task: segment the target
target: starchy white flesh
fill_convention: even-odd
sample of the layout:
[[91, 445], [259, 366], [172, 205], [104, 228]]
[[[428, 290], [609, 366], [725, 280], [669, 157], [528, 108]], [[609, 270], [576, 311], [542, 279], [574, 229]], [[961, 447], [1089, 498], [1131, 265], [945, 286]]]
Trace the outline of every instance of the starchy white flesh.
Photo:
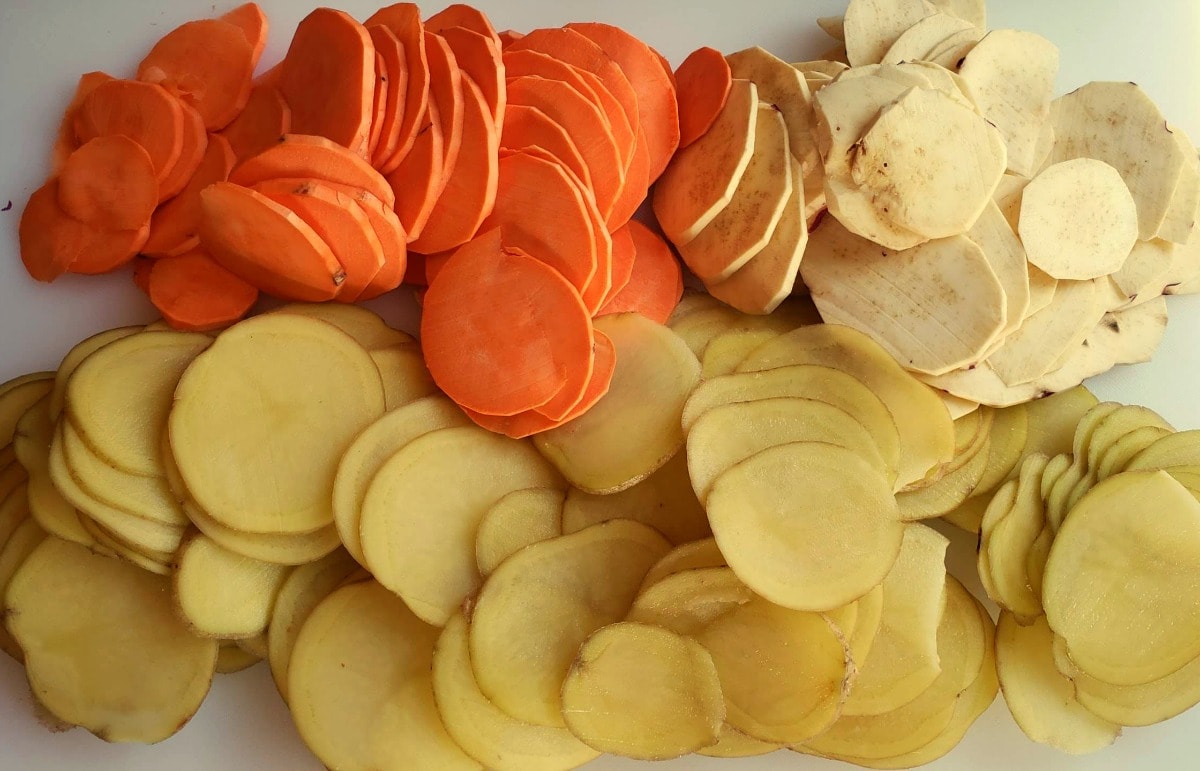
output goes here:
[[813, 169], [821, 165], [813, 129], [815, 122], [812, 99], [803, 74], [765, 49], [755, 46], [726, 56], [733, 78], [755, 82], [760, 102], [776, 106], [785, 121], [790, 154], [801, 164], [802, 174], [795, 177], [796, 186], [800, 186], [800, 179], [809, 175]]
[[927, 16], [906, 30], [896, 40], [881, 59], [882, 63], [897, 64], [906, 61], [925, 60], [935, 47], [953, 34], [974, 28], [972, 23], [950, 13], [943, 12]]
[[848, 61], [853, 66], [878, 63], [896, 41], [905, 31], [925, 17], [937, 12], [936, 8], [923, 0], [851, 0], [846, 9], [843, 24]]

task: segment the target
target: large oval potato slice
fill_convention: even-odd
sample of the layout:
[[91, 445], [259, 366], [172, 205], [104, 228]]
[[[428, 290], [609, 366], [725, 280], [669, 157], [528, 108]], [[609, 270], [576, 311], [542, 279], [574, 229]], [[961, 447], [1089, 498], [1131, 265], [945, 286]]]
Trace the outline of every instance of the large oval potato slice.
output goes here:
[[594, 326], [613, 341], [618, 356], [609, 391], [586, 414], [559, 427], [534, 436], [535, 446], [573, 485], [587, 492], [606, 494], [622, 491], [649, 476], [673, 457], [684, 442], [680, 419], [684, 403], [699, 379], [700, 363], [683, 341], [669, 329], [632, 312], [599, 317]]
[[384, 396], [379, 372], [366, 350], [338, 328], [316, 319], [278, 312], [243, 321], [226, 331], [192, 365], [180, 381], [170, 419], [170, 443], [179, 471], [193, 499], [214, 519], [230, 527], [260, 533], [305, 533], [333, 524], [332, 489], [338, 463], [355, 436], [384, 412]]
[[363, 550], [367, 565], [379, 582], [401, 596], [419, 617], [436, 626], [444, 625], [465, 599], [476, 592], [482, 581], [474, 554], [479, 523], [493, 504], [512, 491], [535, 487], [555, 487], [562, 483], [553, 469], [528, 444], [472, 426], [438, 429], [413, 439], [380, 467], [364, 498], [360, 524]]
[[276, 598], [290, 571], [283, 566], [254, 560], [227, 550], [204, 535], [196, 534], [182, 546], [177, 557], [178, 566], [174, 578], [175, 599], [185, 620], [196, 634], [216, 639], [233, 640], [253, 637], [266, 631]]
[[826, 610], [842, 606], [871, 590], [884, 579], [899, 554], [905, 527], [899, 520], [891, 485], [881, 471], [856, 452], [829, 443], [799, 442], [772, 447], [744, 460], [716, 478], [706, 504], [715, 537], [731, 568], [755, 591], [775, 603], [800, 610]]
[[128, 326], [104, 331], [90, 337], [77, 344], [64, 356], [54, 376], [54, 381], [49, 408], [49, 414], [52, 420], [57, 421], [66, 405], [66, 389], [71, 376], [81, 363], [93, 353], [107, 344], [142, 331], [143, 327], [137, 326]]
[[174, 612], [168, 580], [121, 561], [96, 555], [84, 547], [51, 537], [39, 544], [14, 576], [7, 591], [8, 628], [25, 653], [27, 674], [37, 699], [58, 719], [81, 726], [107, 741], [155, 743], [175, 734], [197, 710], [208, 691], [216, 665], [218, 642], [194, 636]]
[[521, 721], [541, 725], [563, 727], [560, 689], [581, 642], [594, 630], [624, 618], [648, 569], [669, 550], [669, 544], [648, 526], [625, 520], [613, 520], [565, 536], [533, 544], [502, 563], [488, 578], [476, 599], [470, 629], [470, 656], [481, 691], [500, 709]]
[[583, 765], [601, 754], [581, 742], [565, 728], [535, 725], [512, 718], [490, 702], [480, 690], [472, 668], [469, 645], [469, 625], [460, 613], [449, 620], [437, 641], [433, 659], [433, 679], [435, 699], [446, 730], [468, 754], [488, 768], [497, 771], [557, 771]]
[[364, 306], [340, 303], [292, 303], [269, 312], [302, 316], [317, 319], [333, 325], [350, 336], [364, 348], [372, 352], [388, 349], [400, 345], [411, 345], [416, 342], [415, 338], [402, 331], [391, 327], [377, 314]]
[[583, 644], [562, 686], [563, 713], [568, 729], [593, 749], [642, 760], [659, 760], [677, 757], [716, 743], [726, 714], [718, 672], [708, 651], [695, 640], [655, 626], [623, 621], [595, 631]]

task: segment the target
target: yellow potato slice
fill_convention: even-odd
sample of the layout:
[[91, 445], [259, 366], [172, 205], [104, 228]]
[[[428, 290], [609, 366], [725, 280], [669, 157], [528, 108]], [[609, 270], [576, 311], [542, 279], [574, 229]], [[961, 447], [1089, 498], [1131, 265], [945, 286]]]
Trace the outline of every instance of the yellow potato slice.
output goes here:
[[686, 317], [699, 311], [725, 307], [720, 301], [706, 292], [686, 287], [683, 295], [668, 319], [667, 326], [674, 327]]
[[728, 722], [733, 728], [761, 741], [788, 744], [804, 742], [829, 727], [837, 718], [854, 676], [844, 638], [821, 614], [786, 609], [759, 598], [729, 610], [694, 635], [712, 656], [724, 694]]
[[781, 749], [782, 745], [773, 743], [763, 742], [747, 736], [726, 724], [722, 728], [717, 744], [697, 750], [697, 754], [709, 757], [722, 758], [740, 758], [761, 756]]
[[1142, 685], [1118, 686], [1109, 684], [1080, 672], [1071, 674], [1078, 702], [1102, 719], [1124, 726], [1145, 726], [1162, 722], [1183, 713], [1200, 702], [1200, 657], [1166, 677]]
[[794, 442], [813, 442], [838, 446], [851, 451], [865, 460], [871, 468], [887, 477], [887, 467], [869, 431], [849, 413], [837, 407], [816, 399], [782, 397], [720, 405], [707, 411], [689, 429], [687, 444], [687, 462], [692, 485], [701, 503], [707, 502], [715, 480], [727, 470], [764, 450]]
[[1177, 245], [1161, 239], [1155, 239], [1151, 241], [1137, 241], [1120, 269], [1111, 275], [1111, 281], [1127, 301], [1123, 306], [1138, 304], [1149, 301], [1161, 295], [1170, 281], [1169, 275], [1175, 263], [1175, 253]]
[[937, 12], [937, 8], [923, 0], [851, 0], [846, 10], [843, 24], [848, 60], [852, 66], [866, 65], [879, 62], [899, 37], [908, 29], [925, 17]]
[[472, 669], [469, 646], [469, 627], [462, 614], [456, 614], [448, 622], [438, 639], [433, 658], [433, 681], [435, 698], [441, 718], [447, 731], [467, 754], [488, 768], [497, 771], [552, 771], [579, 766], [596, 758], [600, 753], [581, 742], [565, 728], [535, 725], [514, 719], [492, 704], [480, 690]]
[[[1050, 628], [1065, 639], [1073, 658], [1087, 674], [1117, 685], [1137, 685], [1164, 677], [1200, 655], [1200, 602], [1186, 589], [1200, 574], [1200, 504], [1190, 492], [1163, 471], [1123, 473], [1101, 482], [1079, 501], [1059, 530], [1047, 562], [1042, 598]], [[1125, 566], [1114, 572], [1112, 564]]]
[[158, 742], [176, 733], [198, 709], [209, 689], [217, 660], [218, 642], [194, 636], [177, 616], [172, 605], [169, 581], [121, 561], [92, 554], [86, 547], [49, 537], [30, 554], [12, 578], [6, 596], [8, 629], [25, 654], [26, 670], [33, 692], [52, 715], [68, 724], [80, 725], [108, 742]]
[[990, 31], [966, 56], [959, 71], [980, 111], [1002, 133], [1007, 149], [1008, 171], [1029, 177], [1037, 172], [1037, 150], [1042, 128], [1049, 118], [1055, 78], [1059, 67], [1059, 54], [1057, 46], [1036, 33], [1007, 29]]
[[196, 634], [217, 639], [236, 640], [262, 634], [267, 628], [276, 598], [289, 573], [286, 567], [251, 559], [227, 550], [204, 535], [196, 534], [182, 546], [177, 557], [178, 565], [174, 578], [175, 599], [186, 621]]
[[825, 322], [853, 327], [871, 336], [906, 368], [937, 375], [976, 361], [1006, 324], [1006, 303], [1003, 287], [981, 248], [964, 236], [932, 241], [901, 252], [887, 250], [856, 236], [830, 217], [813, 234], [800, 271]]
[[943, 238], [963, 233], [971, 227], [990, 200], [1006, 167], [1007, 155], [1001, 133], [976, 112], [941, 91], [915, 88], [881, 111], [875, 123], [862, 135], [851, 163], [852, 179], [866, 191], [889, 220], [926, 238]]
[[649, 476], [674, 456], [685, 440], [679, 423], [684, 403], [699, 380], [700, 366], [696, 357], [675, 333], [635, 313], [607, 315], [596, 319], [595, 326], [613, 341], [618, 360], [608, 392], [584, 415], [560, 427], [535, 435], [534, 445], [576, 487], [587, 492], [606, 494], [619, 492]]
[[996, 663], [1001, 688], [1008, 707], [1019, 727], [1033, 741], [1051, 746], [1070, 754], [1086, 754], [1109, 746], [1120, 734], [1120, 727], [1105, 720], [1090, 712], [1076, 699], [1071, 681], [1057, 670], [1052, 652], [1053, 634], [1044, 617], [1038, 617], [1030, 626], [1022, 626], [1011, 613], [1001, 612], [996, 637]]
[[[59, 538], [86, 546], [94, 545], [95, 540], [82, 526], [79, 512], [62, 495], [55, 486], [47, 470], [31, 476], [28, 481], [28, 497], [31, 516], [38, 521], [47, 532]], [[4, 477], [0, 473], [0, 481]]]
[[0, 469], [0, 501], [21, 482], [26, 482], [30, 516], [38, 522], [47, 533], [84, 545], [94, 545], [94, 538], [84, 530], [74, 507], [64, 499], [52, 482], [49, 472], [49, 450], [55, 431], [55, 424], [48, 413], [54, 397], [53, 392], [31, 406], [19, 420], [15, 430], [12, 447], [17, 462]]
[[1024, 248], [998, 206], [994, 204], [987, 205], [972, 227], [965, 235], [980, 248], [1001, 285], [1005, 301], [1005, 324], [998, 334], [988, 352], [1003, 342], [1005, 337], [1017, 329], [1028, 314], [1030, 302], [1030, 278], [1027, 258]]
[[1044, 170], [1025, 187], [1021, 204], [1019, 232], [1030, 262], [1056, 279], [1087, 280], [1113, 273], [1121, 268], [1138, 238], [1136, 203], [1118, 170], [1100, 160], [1081, 158], [1055, 164]]
[[903, 32], [887, 50], [881, 58], [881, 62], [887, 64], [897, 64], [907, 61], [925, 60], [935, 47], [957, 32], [973, 29], [975, 25], [951, 13], [941, 12], [924, 17]]
[[267, 658], [275, 684], [284, 701], [288, 702], [288, 674], [296, 640], [304, 623], [315, 608], [334, 591], [358, 568], [358, 564], [346, 551], [339, 549], [317, 561], [298, 567], [290, 572], [280, 588], [273, 605], [267, 629]]
[[712, 537], [676, 546], [649, 570], [643, 580], [639, 595], [667, 577], [681, 572], [698, 569], [718, 567], [727, 567], [726, 562], [714, 538]]
[[173, 561], [173, 553], [153, 550], [149, 549], [126, 538], [91, 519], [83, 517], [80, 521], [82, 527], [94, 540], [101, 554], [119, 557], [145, 570], [158, 575], [169, 576], [174, 572]]
[[370, 351], [370, 355], [379, 370], [384, 391], [385, 408], [390, 411], [416, 400], [435, 394], [438, 390], [424, 362], [419, 346], [407, 343]]
[[798, 442], [769, 448], [737, 464], [716, 478], [706, 504], [715, 537], [730, 566], [746, 584], [773, 603], [802, 610], [828, 610], [848, 603], [880, 583], [891, 568], [899, 551], [905, 527], [898, 519], [892, 487], [880, 469], [854, 451], [828, 443]]
[[262, 661], [262, 658], [244, 650], [234, 643], [221, 643], [218, 652], [218, 656], [215, 670], [217, 674], [233, 674], [247, 669]]
[[677, 247], [693, 240], [728, 205], [751, 159], [755, 142], [759, 98], [755, 84], [748, 80], [735, 79], [724, 107], [711, 127], [703, 136], [677, 154], [656, 184], [653, 197], [654, 212], [665, 234]]
[[144, 327], [128, 326], [104, 331], [90, 337], [77, 344], [64, 356], [54, 376], [54, 381], [49, 408], [49, 415], [52, 420], [57, 421], [66, 405], [66, 389], [71, 376], [78, 367], [87, 357], [107, 344], [142, 331]]
[[934, 682], [941, 670], [937, 649], [937, 628], [944, 610], [946, 590], [944, 559], [947, 539], [924, 525], [911, 524], [906, 527], [899, 557], [883, 582], [883, 604], [879, 627], [869, 654], [862, 664], [853, 690], [843, 709], [845, 715], [876, 715], [889, 712], [912, 701]]
[[1002, 345], [986, 359], [993, 370], [1007, 385], [1015, 386], [1034, 381], [1051, 371], [1057, 358], [1081, 344], [1105, 310], [1097, 306], [1098, 297], [1097, 284], [1093, 281], [1064, 281], [1059, 282], [1050, 305], [1023, 320], [1020, 326], [1006, 337]]
[[476, 561], [476, 535], [484, 515], [499, 499], [513, 491], [533, 487], [554, 487], [562, 483], [554, 471], [528, 444], [472, 426], [439, 429], [413, 439], [380, 467], [363, 500], [360, 527], [365, 564], [379, 582], [402, 597], [417, 616], [438, 627], [444, 624], [464, 600], [477, 591], [482, 581]]
[[1158, 107], [1140, 87], [1130, 82], [1092, 82], [1058, 99], [1052, 104], [1051, 119], [1055, 133], [1055, 143], [1047, 162], [1051, 164], [1082, 158], [1087, 158], [1106, 163], [1120, 173], [1137, 206], [1137, 237], [1146, 241], [1155, 237], [1169, 210], [1176, 184], [1187, 160]]
[[792, 176], [795, 187], [801, 187], [801, 179], [821, 164], [813, 130], [815, 119], [812, 104], [812, 95], [802, 74], [785, 62], [761, 47], [755, 46], [725, 56], [733, 78], [745, 79], [755, 83], [761, 102], [776, 106], [785, 122], [790, 153], [801, 165], [801, 174]]
[[673, 544], [682, 544], [711, 536], [711, 532], [706, 514], [693, 489], [688, 473], [686, 452], [681, 448], [668, 462], [648, 477], [632, 487], [617, 493], [606, 495], [596, 495], [571, 488], [563, 505], [561, 525], [563, 535], [576, 532], [598, 523], [615, 519], [630, 519], [651, 526]]
[[661, 628], [624, 621], [597, 630], [583, 644], [562, 685], [563, 714], [569, 731], [596, 750], [643, 760], [661, 760], [677, 757], [716, 743], [726, 714], [718, 672], [709, 653], [696, 641]]
[[389, 327], [383, 319], [371, 310], [363, 306], [339, 303], [296, 303], [283, 306], [271, 312], [315, 318], [333, 325], [350, 336], [364, 348], [372, 352], [415, 343], [415, 338], [405, 332]]
[[189, 519], [203, 534], [230, 551], [255, 560], [282, 565], [302, 565], [319, 559], [331, 553], [340, 545], [337, 530], [331, 525], [312, 532], [297, 534], [267, 534], [236, 530], [228, 527], [213, 518], [193, 501], [185, 500], [182, 505]]
[[793, 290], [808, 240], [807, 203], [811, 197], [796, 180], [801, 180], [803, 172], [800, 163], [793, 158], [790, 165], [793, 184], [791, 195], [784, 205], [781, 216], [767, 243], [733, 274], [718, 282], [707, 282], [706, 286], [712, 295], [742, 312], [752, 314], [768, 314], [773, 312]]
[[1099, 479], [1098, 471], [1104, 456], [1117, 442], [1132, 431], [1143, 428], [1156, 428], [1165, 433], [1171, 433], [1175, 430], [1164, 418], [1148, 408], [1136, 405], [1121, 405], [1097, 424], [1088, 439], [1085, 451], [1088, 472], [1093, 477], [1093, 483]]
[[1019, 405], [995, 410], [991, 430], [987, 466], [977, 485], [974, 494], [985, 494], [993, 490], [1010, 476], [1020, 463], [1031, 431], [1028, 405]]
[[714, 621], [735, 608], [755, 600], [756, 596], [727, 566], [689, 569], [666, 576], [640, 591], [631, 608], [627, 620], [657, 625], [680, 634], [696, 635]]
[[1165, 470], [1170, 471], [1178, 467], [1200, 466], [1200, 430], [1186, 430], [1173, 433], [1163, 437], [1139, 452], [1125, 468], [1130, 471]]
[[698, 359], [703, 356], [712, 340], [721, 335], [739, 328], [741, 320], [737, 311], [723, 305], [719, 305], [711, 308], [700, 309], [677, 320], [673, 319], [669, 322], [669, 328], [681, 338]]
[[66, 394], [67, 413], [81, 436], [99, 455], [123, 472], [148, 476], [162, 476], [158, 443], [172, 405], [172, 397], [181, 375], [198, 354], [212, 343], [211, 337], [197, 333], [163, 332], [144, 332], [114, 341], [91, 354], [77, 367], [68, 384]]
[[636, 522], [613, 520], [570, 535], [534, 544], [506, 560], [488, 578], [475, 601], [470, 630], [470, 656], [480, 689], [499, 709], [519, 720], [540, 725], [563, 727], [560, 689], [581, 642], [594, 630], [625, 618], [646, 571], [669, 550], [669, 544], [651, 529]]
[[444, 729], [434, 700], [431, 667], [438, 630], [419, 620], [399, 598], [372, 580], [343, 586], [323, 600], [304, 622], [294, 648], [289, 670], [289, 696], [293, 720], [307, 746], [330, 768], [400, 769], [418, 767], [445, 769], [482, 769], [462, 751]]
[[1072, 451], [1074, 438], [1077, 427], [1084, 415], [1099, 403], [1096, 397], [1084, 387], [1080, 386], [1026, 404], [1028, 433], [1024, 452], [1025, 456], [1036, 453], [1041, 453], [1051, 457]]
[[1156, 441], [1173, 432], [1156, 426], [1146, 426], [1134, 430], [1117, 440], [1104, 455], [1097, 470], [1097, 479], [1102, 480], [1126, 470], [1132, 459]]
[[[8, 610], [5, 595], [9, 584], [17, 571], [37, 546], [48, 537], [46, 533], [33, 518], [27, 516], [20, 520], [8, 535], [0, 544], [0, 617]], [[24, 654], [4, 625], [0, 624], [0, 649], [19, 662], [23, 662]]]
[[915, 380], [895, 363], [883, 348], [861, 332], [842, 325], [819, 325], [796, 330], [773, 340], [756, 350], [739, 367], [739, 372], [754, 372], [801, 364], [813, 364], [839, 369], [856, 378], [874, 392], [892, 414], [900, 437], [900, 462], [897, 484], [901, 487], [925, 477], [929, 471], [952, 459], [954, 450], [953, 424], [945, 407], [932, 389]]
[[945, 473], [930, 484], [900, 492], [896, 495], [900, 518], [905, 521], [914, 521], [942, 516], [954, 510], [967, 499], [976, 488], [986, 469], [990, 450], [990, 437], [984, 431], [981, 441], [968, 452], [961, 463], [957, 459]]
[[917, 697], [903, 706], [884, 714], [869, 716], [844, 716], [822, 734], [806, 743], [806, 747], [826, 756], [840, 757], [844, 755], [882, 759], [915, 751], [931, 742], [950, 725], [959, 697], [978, 677], [985, 662], [985, 649], [990, 641], [975, 601], [956, 579], [947, 576], [946, 605], [937, 629], [937, 649], [942, 668], [937, 678]]
[[1049, 460], [1045, 455], [1032, 455], [1022, 463], [1014, 501], [1007, 514], [991, 528], [986, 516], [982, 524], [980, 550], [987, 553], [988, 569], [991, 575], [990, 586], [992, 599], [1003, 608], [1011, 612], [1024, 624], [1042, 614], [1041, 597], [1032, 591], [1032, 581], [1029, 575], [1029, 556], [1034, 544], [1046, 525], [1044, 506], [1040, 493], [1042, 477]]
[[879, 630], [883, 609], [884, 590], [882, 583], [855, 601], [856, 612], [853, 630], [846, 636], [852, 659], [857, 666], [866, 661]]
[[528, 488], [507, 493], [488, 509], [480, 522], [476, 536], [475, 553], [480, 575], [486, 578], [505, 559], [528, 545], [562, 535], [563, 506], [566, 494], [558, 488]]
[[378, 370], [364, 348], [331, 324], [289, 313], [274, 313], [243, 321], [223, 333], [192, 365], [180, 381], [170, 419], [170, 443], [180, 474], [193, 498], [207, 514], [228, 527], [262, 533], [307, 533], [332, 524], [332, 489], [337, 466], [353, 438], [384, 412], [384, 395]]
[[414, 439], [436, 429], [470, 425], [470, 421], [454, 403], [444, 397], [431, 396], [422, 398], [388, 412], [362, 431], [353, 441], [340, 459], [334, 480], [332, 499], [334, 525], [346, 549], [361, 564], [365, 564], [361, 542], [360, 521], [363, 502], [370, 484], [382, 465], [394, 454]]
[[731, 330], [715, 337], [706, 347], [701, 360], [702, 369], [701, 374], [703, 380], [733, 374], [738, 366], [753, 350], [782, 333], [773, 329]]
[[53, 386], [52, 373], [35, 373], [16, 378], [0, 385], [0, 447], [7, 446], [12, 443], [18, 422], [27, 410], [49, 393]]

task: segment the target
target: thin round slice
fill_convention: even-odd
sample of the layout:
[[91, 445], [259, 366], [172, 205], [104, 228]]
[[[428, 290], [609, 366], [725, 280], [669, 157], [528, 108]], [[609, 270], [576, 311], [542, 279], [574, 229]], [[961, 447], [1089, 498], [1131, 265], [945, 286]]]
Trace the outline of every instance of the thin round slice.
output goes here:
[[562, 535], [564, 492], [554, 488], [528, 488], [511, 492], [500, 499], [488, 510], [481, 521], [477, 532], [475, 548], [477, 564], [481, 575], [486, 577], [507, 558], [528, 545]]
[[227, 640], [247, 638], [262, 634], [267, 628], [275, 600], [290, 570], [283, 566], [254, 560], [227, 550], [206, 536], [196, 535], [182, 546], [177, 557], [178, 566], [174, 576], [175, 597], [184, 618], [192, 629], [201, 636]]

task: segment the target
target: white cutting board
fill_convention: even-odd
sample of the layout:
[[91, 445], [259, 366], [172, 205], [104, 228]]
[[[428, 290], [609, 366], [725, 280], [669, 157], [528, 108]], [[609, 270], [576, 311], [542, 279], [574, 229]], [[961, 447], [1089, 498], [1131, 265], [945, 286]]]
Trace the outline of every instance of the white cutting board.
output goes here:
[[[36, 0], [0, 0], [0, 209], [11, 199], [13, 208], [0, 214], [0, 382], [27, 371], [53, 369], [72, 344], [102, 329], [154, 319], [152, 307], [132, 285], [127, 272], [95, 278], [69, 276], [49, 287], [27, 278], [17, 255], [17, 222], [25, 200], [46, 175], [49, 150], [63, 108], [80, 73], [97, 69], [129, 77], [141, 56], [158, 37], [181, 22], [232, 8], [234, 0]], [[192, 770], [318, 771], [322, 766], [302, 747], [264, 664], [237, 675], [219, 676], [201, 711], [176, 737], [154, 747], [107, 745], [82, 730], [52, 735], [35, 720], [22, 669], [0, 655], [0, 771], [127, 771]], [[1090, 80], [1133, 80], [1159, 103], [1168, 119], [1200, 140], [1200, 3], [1195, 0], [993, 0], [989, 26], [1034, 30], [1058, 44], [1063, 54], [1059, 90], [1064, 93]], [[758, 44], [791, 61], [814, 58], [831, 43], [812, 23], [817, 16], [841, 14], [846, 3], [836, 0], [477, 0], [499, 29], [556, 26], [569, 21], [598, 20], [619, 24], [657, 48], [676, 65], [693, 49], [706, 44], [727, 52]], [[1084, 758], [1072, 758], [1032, 743], [1019, 732], [1000, 698], [953, 753], [930, 768], [981, 771], [1177, 771], [1200, 768], [1200, 709], [1153, 728], [1129, 730], [1112, 748]], [[1110, 373], [1091, 384], [1100, 397], [1148, 405], [1180, 428], [1200, 428], [1200, 343], [1200, 300], [1188, 297], [1170, 300], [1171, 324], [1155, 362]], [[665, 769], [740, 769], [744, 771], [847, 768], [787, 752], [730, 762], [693, 756], [660, 765]], [[316, 0], [261, 0], [273, 24], [265, 64], [280, 57], [293, 28]], [[955, 542], [950, 565], [959, 576], [972, 578], [972, 538]], [[373, 306], [399, 322], [414, 318], [406, 299], [386, 298]], [[643, 764], [604, 757], [588, 767], [601, 771], [632, 769]], [[341, 0], [341, 6], [363, 19], [375, 8], [365, 0]], [[446, 4], [438, 0], [424, 9], [431, 14]]]

